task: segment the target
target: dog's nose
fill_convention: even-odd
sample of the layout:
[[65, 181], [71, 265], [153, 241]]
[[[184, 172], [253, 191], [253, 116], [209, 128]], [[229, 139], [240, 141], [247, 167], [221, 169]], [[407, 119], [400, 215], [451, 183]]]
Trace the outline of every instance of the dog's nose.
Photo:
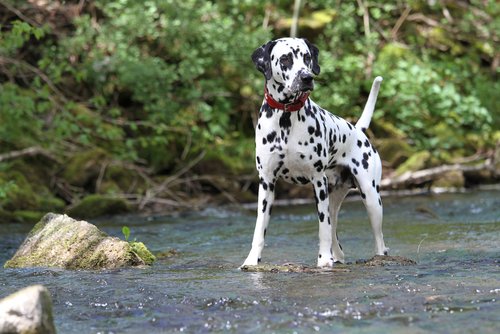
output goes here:
[[301, 81], [305, 83], [311, 83], [313, 80], [313, 75], [311, 73], [307, 72], [301, 72], [300, 77]]

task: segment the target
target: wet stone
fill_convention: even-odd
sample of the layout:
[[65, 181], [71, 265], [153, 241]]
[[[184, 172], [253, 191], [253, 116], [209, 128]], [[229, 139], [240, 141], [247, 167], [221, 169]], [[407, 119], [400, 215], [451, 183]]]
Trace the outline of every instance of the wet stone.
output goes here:
[[[313, 273], [336, 272], [350, 272], [353, 264], [336, 264], [331, 268], [326, 267], [322, 268], [306, 266], [302, 264], [287, 263], [282, 265], [266, 264], [261, 264], [254, 266], [243, 266], [239, 269], [246, 272], [260, 272], [283, 273]], [[417, 263], [411, 259], [400, 256], [384, 256], [377, 255], [367, 260], [357, 260], [354, 264], [365, 266], [403, 266], [414, 265]]]
[[260, 264], [256, 266], [242, 266], [240, 270], [247, 272], [261, 272], [284, 273], [306, 273], [329, 272], [350, 272], [346, 265], [336, 265], [335, 267], [329, 268], [308, 267], [308, 266], [300, 264], [287, 263], [282, 265], [264, 264]]
[[367, 266], [401, 266], [416, 265], [415, 261], [405, 257], [399, 256], [388, 256], [376, 255], [370, 259], [366, 260], [360, 260], [356, 261], [356, 264], [361, 264]]

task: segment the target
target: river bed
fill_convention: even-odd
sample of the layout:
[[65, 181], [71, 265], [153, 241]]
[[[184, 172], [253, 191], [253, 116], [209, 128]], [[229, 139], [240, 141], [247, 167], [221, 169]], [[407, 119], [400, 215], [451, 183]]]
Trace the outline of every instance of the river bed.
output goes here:
[[[238, 269], [249, 252], [255, 220], [255, 211], [237, 208], [209, 208], [201, 211], [165, 216], [120, 216], [90, 221], [107, 233], [124, 238], [120, 231], [125, 224], [131, 229], [131, 238], [143, 242], [155, 253], [176, 249], [174, 256], [159, 259], [153, 266], [142, 269], [128, 269], [96, 272], [63, 270], [50, 268], [0, 269], [0, 298], [28, 285], [43, 284], [52, 293], [56, 327], [59, 333], [198, 333], [221, 332], [248, 333], [431, 333], [500, 333], [500, 191], [477, 191], [466, 193], [384, 198], [384, 236], [391, 255], [405, 256], [418, 262], [413, 266], [368, 267], [354, 264], [348, 265], [349, 271], [314, 273], [289, 273], [243, 272]], [[274, 208], [263, 255], [263, 262], [277, 264], [290, 262], [314, 266], [317, 254], [318, 234], [317, 214], [313, 205], [295, 205]], [[339, 218], [338, 234], [348, 263], [374, 256], [374, 244], [365, 209], [360, 201], [351, 200], [343, 205]], [[0, 264], [9, 259], [24, 239], [32, 226], [20, 224], [0, 224]]]

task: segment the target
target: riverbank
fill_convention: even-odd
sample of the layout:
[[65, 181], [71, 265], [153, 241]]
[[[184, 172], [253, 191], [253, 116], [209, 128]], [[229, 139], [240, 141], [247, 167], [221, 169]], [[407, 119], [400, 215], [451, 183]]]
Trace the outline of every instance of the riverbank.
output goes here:
[[[218, 156], [203, 152], [177, 170], [166, 174], [154, 171], [142, 166], [112, 159], [105, 151], [98, 149], [90, 150], [73, 155], [66, 160], [54, 159], [42, 149], [34, 149], [0, 155], [0, 162], [4, 167], [0, 174], [1, 190], [0, 222], [36, 222], [47, 212], [66, 213], [74, 218], [85, 219], [109, 215], [129, 213], [159, 213], [197, 209], [208, 206], [232, 204], [239, 205], [256, 201], [258, 188], [258, 177], [253, 165], [252, 149], [245, 152], [246, 160], [241, 162], [242, 156], [236, 157], [238, 164], [227, 156]], [[384, 169], [382, 187], [383, 192], [423, 193], [427, 192], [460, 191], [500, 183], [500, 150], [494, 150], [468, 158], [453, 159], [444, 164], [427, 152], [417, 152], [398, 159], [380, 140], [380, 154], [386, 158], [383, 162]], [[298, 186], [279, 181], [276, 188], [277, 199], [287, 201], [313, 198], [310, 187]]]

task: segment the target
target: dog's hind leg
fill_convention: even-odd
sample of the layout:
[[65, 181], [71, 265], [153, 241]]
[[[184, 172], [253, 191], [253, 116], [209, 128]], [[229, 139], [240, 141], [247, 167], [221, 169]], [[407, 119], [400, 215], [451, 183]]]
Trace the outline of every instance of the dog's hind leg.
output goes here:
[[267, 183], [262, 180], [259, 187], [258, 200], [258, 210], [256, 223], [253, 238], [251, 251], [242, 266], [249, 265], [257, 265], [261, 260], [261, 254], [264, 247], [264, 241], [271, 214], [271, 211], [275, 196], [273, 183]]
[[382, 230], [383, 211], [382, 202], [378, 190], [377, 184], [375, 180], [370, 181], [366, 178], [356, 178], [363, 201], [367, 210], [373, 233], [375, 240], [376, 255], [388, 255], [388, 249], [385, 245]]

